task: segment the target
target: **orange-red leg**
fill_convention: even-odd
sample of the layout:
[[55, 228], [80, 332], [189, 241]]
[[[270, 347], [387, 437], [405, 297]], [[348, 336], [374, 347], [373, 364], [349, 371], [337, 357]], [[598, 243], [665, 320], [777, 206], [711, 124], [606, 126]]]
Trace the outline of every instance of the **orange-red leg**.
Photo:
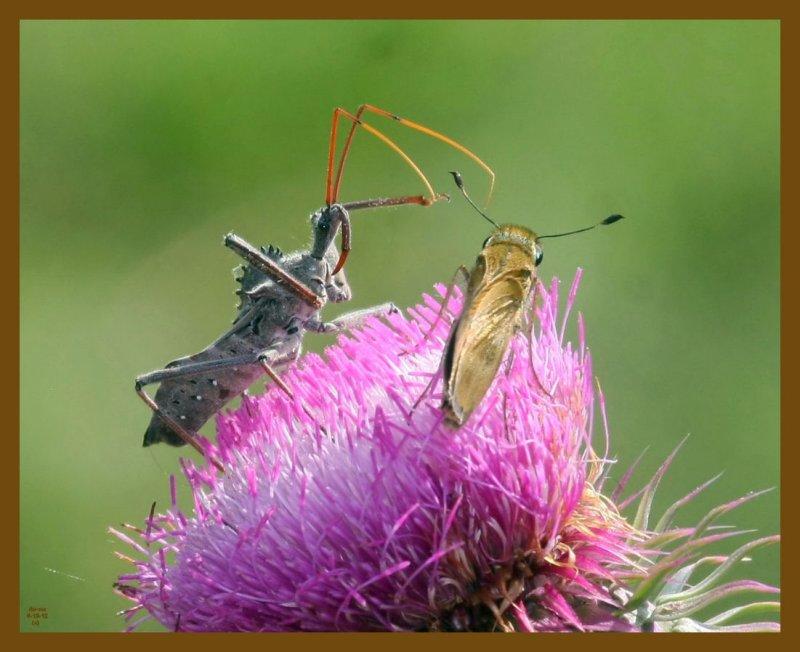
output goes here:
[[347, 135], [340, 159], [335, 179], [332, 184], [337, 121], [336, 113], [334, 119], [334, 125], [331, 132], [331, 146], [329, 152], [328, 179], [328, 196], [333, 197], [335, 201], [339, 193], [344, 169], [351, 147], [352, 142], [357, 126], [365, 124], [360, 120], [364, 112], [370, 112], [394, 120], [407, 127], [416, 130], [441, 141], [461, 152], [470, 158], [486, 171], [490, 178], [490, 186], [486, 202], [487, 206], [492, 195], [495, 179], [495, 175], [490, 167], [469, 149], [447, 136], [430, 128], [410, 120], [403, 118], [381, 108], [368, 104], [362, 104], [358, 109], [353, 117], [353, 123]]
[[[343, 117], [353, 122], [353, 129], [359, 126], [373, 135], [393, 150], [410, 166], [423, 182], [430, 197], [427, 203], [434, 203], [438, 198], [432, 186], [425, 175], [412, 159], [392, 140], [383, 133], [341, 108], [335, 108], [333, 116], [328, 161], [326, 195], [326, 203], [329, 205], [338, 201], [338, 188], [334, 185], [333, 173], [336, 144], [336, 138], [338, 131], [338, 120]], [[341, 175], [337, 173], [337, 180], [341, 182]]]

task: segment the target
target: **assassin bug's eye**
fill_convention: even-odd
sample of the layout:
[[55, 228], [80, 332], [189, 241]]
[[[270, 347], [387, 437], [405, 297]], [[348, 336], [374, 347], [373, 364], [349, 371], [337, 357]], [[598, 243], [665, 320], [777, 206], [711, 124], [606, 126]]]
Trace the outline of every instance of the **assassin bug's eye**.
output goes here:
[[543, 251], [540, 247], [536, 247], [535, 254], [535, 266], [537, 266], [538, 267], [541, 263], [543, 259]]

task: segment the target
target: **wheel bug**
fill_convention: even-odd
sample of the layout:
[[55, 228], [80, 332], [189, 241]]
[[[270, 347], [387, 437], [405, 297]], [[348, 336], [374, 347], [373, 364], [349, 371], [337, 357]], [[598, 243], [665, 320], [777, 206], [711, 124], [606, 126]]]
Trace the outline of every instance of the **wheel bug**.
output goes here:
[[[284, 392], [292, 396], [291, 389], [280, 379], [279, 371], [296, 360], [300, 355], [304, 331], [330, 333], [352, 328], [372, 316], [386, 315], [397, 310], [391, 302], [351, 312], [329, 322], [321, 321], [320, 312], [328, 301], [339, 302], [351, 300], [352, 292], [342, 269], [350, 251], [351, 233], [349, 211], [412, 204], [428, 206], [448, 195], [437, 195], [419, 167], [393, 140], [362, 120], [363, 112], [369, 112], [392, 119], [403, 125], [440, 140], [468, 156], [489, 173], [491, 195], [495, 175], [486, 164], [468, 149], [441, 133], [373, 106], [364, 104], [353, 115], [340, 108], [334, 110], [330, 138], [326, 182], [326, 205], [311, 216], [313, 241], [309, 250], [285, 254], [273, 246], [257, 248], [231, 232], [223, 243], [245, 260], [237, 293], [242, 299], [231, 329], [199, 353], [174, 360], [161, 369], [138, 376], [135, 380], [135, 391], [154, 413], [144, 437], [144, 447], [161, 442], [176, 446], [191, 445], [202, 454], [206, 454], [195, 433], [220, 409], [265, 374]], [[357, 127], [372, 134], [400, 156], [422, 180], [428, 195], [381, 198], [345, 203], [338, 202], [343, 172]], [[334, 171], [338, 123], [342, 117], [352, 122], [337, 166]], [[161, 383], [153, 399], [143, 388], [152, 383]], [[341, 226], [343, 247], [338, 251], [334, 241]]]

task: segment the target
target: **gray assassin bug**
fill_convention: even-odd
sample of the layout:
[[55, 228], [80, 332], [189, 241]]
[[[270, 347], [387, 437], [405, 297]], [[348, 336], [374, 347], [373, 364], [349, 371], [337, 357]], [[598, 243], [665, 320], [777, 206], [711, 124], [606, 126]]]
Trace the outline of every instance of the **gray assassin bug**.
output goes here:
[[[368, 317], [386, 315], [397, 310], [393, 304], [388, 303], [348, 313], [330, 322], [321, 321], [320, 312], [328, 301], [339, 302], [351, 300], [352, 293], [342, 269], [350, 250], [351, 232], [349, 212], [354, 210], [411, 204], [427, 206], [447, 196], [437, 194], [421, 170], [396, 143], [360, 118], [367, 111], [386, 117], [444, 142], [468, 156], [490, 175], [490, 197], [495, 175], [485, 163], [468, 149], [443, 134], [365, 103], [354, 115], [340, 108], [334, 110], [330, 138], [326, 185], [326, 205], [311, 216], [313, 240], [309, 250], [285, 254], [273, 246], [257, 248], [232, 232], [225, 237], [224, 244], [245, 260], [237, 293], [241, 298], [238, 314], [229, 330], [199, 353], [174, 360], [161, 369], [138, 376], [135, 380], [135, 391], [154, 412], [142, 442], [145, 447], [162, 441], [174, 446], [192, 445], [200, 454], [206, 454], [195, 433], [220, 409], [266, 373], [283, 392], [293, 394], [277, 373], [300, 356], [304, 331], [323, 333], [336, 332], [359, 325]], [[423, 181], [429, 195], [381, 198], [345, 203], [337, 202], [343, 171], [357, 127], [368, 131], [397, 153]], [[338, 121], [343, 117], [352, 122], [334, 176], [334, 167]], [[153, 399], [143, 388], [152, 383], [161, 383]], [[334, 242], [340, 227], [342, 232], [342, 249], [340, 254]], [[211, 460], [222, 471], [221, 464]]]

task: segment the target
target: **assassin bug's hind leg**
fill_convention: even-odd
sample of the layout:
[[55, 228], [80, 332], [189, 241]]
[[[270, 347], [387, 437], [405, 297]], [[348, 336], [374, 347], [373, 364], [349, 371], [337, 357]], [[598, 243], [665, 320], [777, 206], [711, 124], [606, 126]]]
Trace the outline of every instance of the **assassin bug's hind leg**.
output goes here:
[[[158, 416], [158, 420], [153, 419], [145, 434], [143, 446], [149, 446], [162, 441], [174, 446], [188, 444], [205, 457], [207, 453], [199, 442], [197, 434], [189, 431], [182, 426], [174, 419], [163, 411], [143, 388], [155, 380], [148, 382], [147, 378], [153, 374], [146, 374], [135, 378], [135, 390], [146, 405]], [[210, 460], [218, 470], [223, 471], [222, 465], [215, 459], [209, 456]]]
[[[272, 349], [264, 351], [220, 359], [192, 362], [187, 358], [181, 359], [162, 369], [138, 376], [135, 381], [135, 390], [140, 397], [153, 412], [156, 418], [152, 419], [144, 439], [144, 447], [161, 442], [177, 446], [188, 444], [204, 455], [206, 454], [198, 439], [197, 433], [183, 426], [179, 421], [169, 414], [144, 390], [145, 386], [166, 381], [180, 381], [191, 376], [209, 374], [213, 376], [213, 372], [235, 367], [254, 365], [261, 365], [268, 374], [274, 379], [281, 389], [291, 395], [287, 386], [280, 380], [271, 365], [279, 366], [294, 361], [300, 351], [294, 351], [286, 355], [281, 355]], [[221, 466], [217, 461], [211, 460], [221, 471]], [[201, 424], [207, 419], [203, 418], [197, 422]]]

